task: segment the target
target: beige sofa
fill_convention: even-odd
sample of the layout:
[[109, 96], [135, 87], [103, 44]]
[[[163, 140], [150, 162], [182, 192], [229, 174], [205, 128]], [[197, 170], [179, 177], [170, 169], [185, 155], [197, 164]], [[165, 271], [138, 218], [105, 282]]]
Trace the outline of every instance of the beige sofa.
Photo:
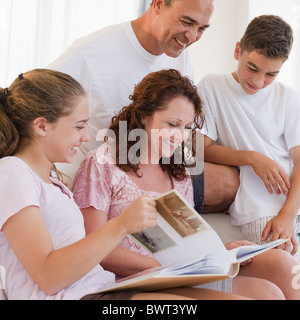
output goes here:
[[201, 215], [206, 221], [218, 234], [224, 243], [227, 243], [232, 241], [241, 240], [243, 239], [243, 237], [239, 227], [232, 226], [230, 222], [230, 216], [224, 213], [210, 213], [206, 214]]

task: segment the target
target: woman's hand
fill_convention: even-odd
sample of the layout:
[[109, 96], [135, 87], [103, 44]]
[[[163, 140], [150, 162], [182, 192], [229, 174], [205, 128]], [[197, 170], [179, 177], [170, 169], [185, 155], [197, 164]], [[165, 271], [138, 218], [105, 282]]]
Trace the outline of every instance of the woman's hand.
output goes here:
[[[246, 240], [239, 240], [241, 241], [236, 241], [225, 244], [226, 249], [229, 250], [234, 249], [241, 246], [254, 245], [256, 244]], [[252, 262], [252, 259], [248, 259], [240, 264], [242, 266], [244, 266]]]
[[246, 240], [241, 240], [239, 241], [235, 241], [225, 244], [226, 249], [229, 250], [234, 249], [241, 246], [254, 245], [256, 244]]

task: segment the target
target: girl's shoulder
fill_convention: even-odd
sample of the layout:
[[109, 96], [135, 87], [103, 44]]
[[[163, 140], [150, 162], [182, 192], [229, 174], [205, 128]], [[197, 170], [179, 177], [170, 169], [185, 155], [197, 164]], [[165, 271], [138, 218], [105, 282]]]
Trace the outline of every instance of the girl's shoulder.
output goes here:
[[28, 166], [29, 165], [19, 158], [12, 156], [8, 156], [10, 157], [5, 157], [1, 159], [0, 160], [0, 172], [2, 179], [5, 177], [9, 178], [14, 179], [17, 184], [17, 180], [25, 182], [26, 180], [24, 179], [28, 179], [31, 178], [31, 180], [35, 180], [37, 182], [40, 180], [36, 173]]

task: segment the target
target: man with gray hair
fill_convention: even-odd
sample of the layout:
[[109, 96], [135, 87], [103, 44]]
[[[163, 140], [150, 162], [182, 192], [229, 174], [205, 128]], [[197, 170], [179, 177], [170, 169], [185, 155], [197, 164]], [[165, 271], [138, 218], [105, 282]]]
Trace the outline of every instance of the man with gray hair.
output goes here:
[[[135, 20], [107, 27], [77, 40], [55, 61], [48, 67], [71, 75], [82, 84], [88, 95], [90, 106], [90, 112], [89, 131], [91, 135], [91, 141], [85, 145], [86, 151], [97, 148], [100, 144], [95, 140], [100, 129], [108, 128], [112, 117], [120, 111], [122, 107], [129, 104], [129, 97], [135, 87], [147, 74], [163, 69], [176, 69], [193, 80], [194, 76], [192, 62], [187, 48], [192, 44], [200, 39], [205, 30], [209, 27], [209, 21], [214, 9], [214, 0], [153, 0], [145, 13]], [[226, 209], [233, 200], [239, 184], [237, 170], [229, 167], [205, 164], [205, 188], [203, 186], [203, 173], [197, 181], [195, 201], [199, 212], [203, 207], [203, 194], [205, 189], [205, 203], [208, 207], [208, 211], [221, 211]]]

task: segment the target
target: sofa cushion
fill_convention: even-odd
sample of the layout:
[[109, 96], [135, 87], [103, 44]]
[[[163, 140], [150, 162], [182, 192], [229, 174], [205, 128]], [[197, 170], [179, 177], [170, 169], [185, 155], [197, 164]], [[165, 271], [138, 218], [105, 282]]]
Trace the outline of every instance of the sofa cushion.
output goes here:
[[224, 243], [226, 243], [238, 240], [242, 240], [243, 238], [242, 234], [239, 227], [233, 226], [231, 225], [230, 221], [230, 217], [228, 214], [222, 213], [207, 213], [205, 214], [201, 214], [201, 216], [218, 234], [223, 242]]

